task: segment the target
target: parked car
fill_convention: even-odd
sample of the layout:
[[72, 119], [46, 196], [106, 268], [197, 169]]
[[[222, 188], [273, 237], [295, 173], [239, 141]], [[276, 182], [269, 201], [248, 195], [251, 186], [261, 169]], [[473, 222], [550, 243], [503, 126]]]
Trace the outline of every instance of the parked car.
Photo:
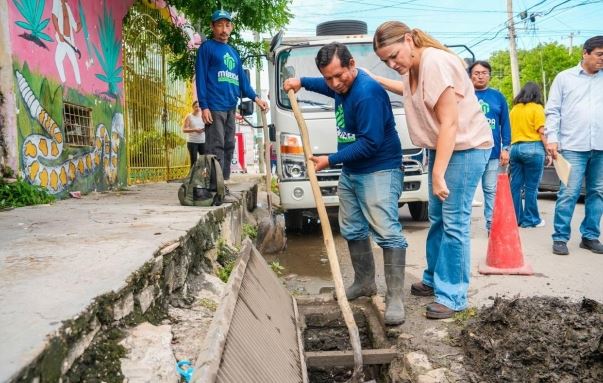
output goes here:
[[[558, 192], [560, 188], [560, 180], [557, 174], [553, 165], [545, 166], [542, 178], [539, 187], [539, 191], [544, 192]], [[581, 196], [585, 196], [585, 183], [583, 179], [581, 194]]]

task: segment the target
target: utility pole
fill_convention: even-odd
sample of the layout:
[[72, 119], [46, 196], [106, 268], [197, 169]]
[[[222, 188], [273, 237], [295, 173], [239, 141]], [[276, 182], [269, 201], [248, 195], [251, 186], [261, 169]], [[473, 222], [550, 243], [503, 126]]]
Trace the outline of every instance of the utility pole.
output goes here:
[[571, 56], [573, 52], [573, 40], [574, 34], [575, 33], [571, 32], [568, 37], [569, 37], [569, 45], [568, 54]]
[[511, 69], [512, 80], [513, 96], [514, 97], [518, 94], [520, 90], [519, 71], [517, 56], [515, 37], [515, 28], [513, 20], [513, 13], [512, 6], [513, 8], [512, 0], [507, 0], [507, 11], [508, 21], [507, 19], [508, 27], [509, 39], [510, 49], [509, 49]]

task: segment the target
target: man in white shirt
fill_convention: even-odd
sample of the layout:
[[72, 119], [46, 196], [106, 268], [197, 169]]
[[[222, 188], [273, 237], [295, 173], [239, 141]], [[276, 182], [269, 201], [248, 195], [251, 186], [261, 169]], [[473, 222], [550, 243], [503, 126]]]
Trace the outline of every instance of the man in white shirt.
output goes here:
[[63, 62], [66, 55], [72, 65], [77, 85], [81, 84], [80, 74], [76, 54], [81, 58], [81, 54], [75, 43], [75, 33], [81, 30], [81, 24], [76, 21], [71, 10], [66, 0], [53, 0], [52, 13], [52, 20], [55, 31], [55, 38], [57, 45], [55, 52], [55, 63], [62, 83], [66, 82], [65, 72]]
[[546, 116], [545, 133], [547, 140], [547, 150], [554, 160], [560, 152], [572, 166], [567, 185], [561, 184], [555, 207], [553, 242], [553, 254], [568, 255], [567, 243], [570, 237], [571, 221], [584, 178], [586, 183], [585, 216], [579, 228], [583, 238], [579, 246], [598, 254], [603, 254], [603, 245], [599, 240], [601, 219], [603, 212], [603, 36], [595, 36], [586, 41], [583, 48], [583, 59], [577, 66], [563, 71], [557, 75], [551, 87], [545, 111]]

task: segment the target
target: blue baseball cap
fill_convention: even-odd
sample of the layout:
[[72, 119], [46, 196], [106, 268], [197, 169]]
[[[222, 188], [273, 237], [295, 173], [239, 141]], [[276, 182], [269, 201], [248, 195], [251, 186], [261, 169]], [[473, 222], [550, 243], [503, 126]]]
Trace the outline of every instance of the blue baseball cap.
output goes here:
[[217, 10], [212, 14], [211, 21], [213, 22], [217, 21], [221, 19], [225, 19], [229, 21], [233, 20], [232, 19], [231, 15], [229, 12], [222, 10]]

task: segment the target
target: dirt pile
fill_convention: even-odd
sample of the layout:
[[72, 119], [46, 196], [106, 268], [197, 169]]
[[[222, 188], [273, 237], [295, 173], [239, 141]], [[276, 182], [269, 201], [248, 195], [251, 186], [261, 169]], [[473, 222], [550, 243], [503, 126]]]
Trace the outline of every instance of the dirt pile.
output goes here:
[[474, 318], [468, 322], [466, 327], [461, 331], [460, 340], [465, 353], [465, 362], [471, 382], [603, 382], [603, 305], [590, 299], [584, 299], [579, 303], [574, 303], [558, 298], [540, 297], [509, 299], [496, 298], [492, 306], [483, 310]]

